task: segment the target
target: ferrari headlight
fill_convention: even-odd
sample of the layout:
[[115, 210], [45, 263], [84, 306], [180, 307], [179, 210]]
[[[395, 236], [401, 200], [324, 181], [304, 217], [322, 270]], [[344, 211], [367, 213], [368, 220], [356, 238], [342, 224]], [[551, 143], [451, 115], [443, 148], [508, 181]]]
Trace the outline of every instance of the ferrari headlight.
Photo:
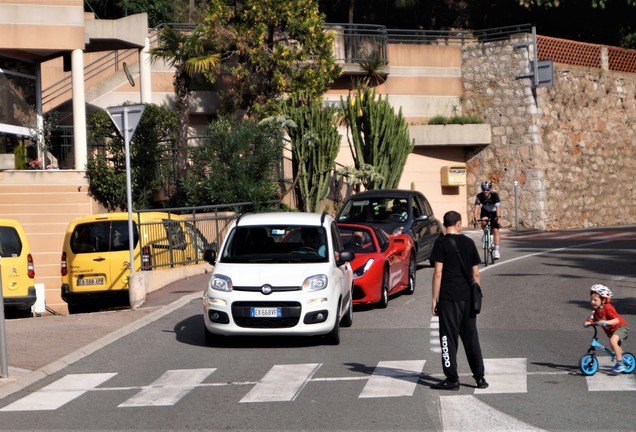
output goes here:
[[222, 275], [218, 274], [213, 276], [210, 280], [209, 285], [209, 289], [220, 291], [228, 292], [232, 291], [232, 282], [229, 277]]
[[328, 286], [328, 279], [326, 275], [323, 274], [311, 276], [306, 279], [305, 280], [302, 285], [302, 289], [305, 291], [318, 291], [324, 289]]
[[371, 267], [374, 261], [373, 259], [369, 259], [363, 266], [357, 268], [353, 273], [354, 278], [358, 278], [364, 275]]

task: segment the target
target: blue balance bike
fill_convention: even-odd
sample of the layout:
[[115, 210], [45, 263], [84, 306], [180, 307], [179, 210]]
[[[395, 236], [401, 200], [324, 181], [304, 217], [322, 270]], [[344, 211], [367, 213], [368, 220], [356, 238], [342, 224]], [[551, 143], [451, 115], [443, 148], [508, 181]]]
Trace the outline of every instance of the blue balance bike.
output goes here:
[[[586, 376], [592, 376], [598, 371], [599, 365], [598, 359], [596, 357], [596, 350], [599, 349], [606, 354], [612, 357], [612, 361], [616, 358], [615, 353], [598, 342], [597, 335], [597, 330], [598, 324], [589, 324], [589, 326], [594, 328], [594, 335], [591, 341], [590, 347], [585, 355], [582, 356], [579, 361], [579, 368], [582, 374]], [[633, 372], [636, 367], [636, 360], [633, 354], [623, 351], [622, 360], [626, 367], [625, 371], [623, 373], [628, 374]]]

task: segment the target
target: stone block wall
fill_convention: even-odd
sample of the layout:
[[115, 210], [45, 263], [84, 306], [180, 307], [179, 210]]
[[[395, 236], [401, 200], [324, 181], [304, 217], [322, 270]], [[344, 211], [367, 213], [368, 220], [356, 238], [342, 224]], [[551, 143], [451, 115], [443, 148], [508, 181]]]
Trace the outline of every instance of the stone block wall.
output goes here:
[[[518, 219], [520, 228], [559, 229], [630, 224], [636, 223], [636, 194], [634, 187], [636, 140], [636, 74], [615, 72], [594, 68], [555, 64], [554, 86], [534, 89], [526, 76], [533, 49], [522, 42], [530, 42], [530, 34], [512, 40], [468, 46], [463, 49], [462, 75], [464, 86], [463, 113], [483, 116], [492, 126], [492, 145], [471, 149], [467, 155], [468, 208], [472, 208], [472, 201], [483, 179], [491, 180], [500, 194], [503, 206], [503, 227], [515, 227]], [[515, 200], [519, 208], [515, 212]]]

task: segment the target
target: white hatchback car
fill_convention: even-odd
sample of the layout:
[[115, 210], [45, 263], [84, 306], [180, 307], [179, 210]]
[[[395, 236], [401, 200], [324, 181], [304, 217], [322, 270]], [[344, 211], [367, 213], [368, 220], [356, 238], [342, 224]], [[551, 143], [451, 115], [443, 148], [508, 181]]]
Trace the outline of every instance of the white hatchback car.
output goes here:
[[347, 327], [352, 325], [352, 296], [353, 276], [349, 261], [353, 259], [353, 253], [344, 250], [335, 220], [327, 214], [310, 213], [276, 212], [243, 215], [235, 221], [223, 243], [218, 258], [214, 252], [206, 252], [206, 260], [215, 266], [203, 299], [206, 342], [212, 344], [216, 335], [326, 335], [329, 343], [340, 344], [340, 326]]

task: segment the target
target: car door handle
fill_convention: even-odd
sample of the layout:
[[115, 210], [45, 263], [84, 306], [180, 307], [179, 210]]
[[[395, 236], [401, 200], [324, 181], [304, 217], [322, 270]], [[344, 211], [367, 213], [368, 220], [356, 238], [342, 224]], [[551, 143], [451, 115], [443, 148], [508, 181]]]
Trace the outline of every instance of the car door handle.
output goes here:
[[92, 260], [99, 262], [103, 261], [106, 259], [102, 257], [98, 257], [100, 258], [95, 258]]

